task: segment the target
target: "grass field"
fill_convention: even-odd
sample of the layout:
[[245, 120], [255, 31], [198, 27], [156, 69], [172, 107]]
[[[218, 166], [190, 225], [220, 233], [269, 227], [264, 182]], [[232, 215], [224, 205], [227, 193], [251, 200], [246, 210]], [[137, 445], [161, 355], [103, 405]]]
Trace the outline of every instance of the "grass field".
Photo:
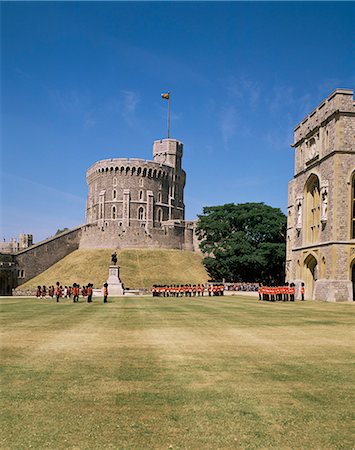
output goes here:
[[115, 298], [105, 305], [96, 298], [92, 304], [16, 298], [1, 299], [2, 429], [0, 440], [0, 449], [63, 449], [247, 449], [264, 448], [293, 449], [350, 449], [354, 447], [354, 341], [355, 335], [354, 304], [309, 303], [262, 303], [247, 297], [228, 297], [213, 299], [202, 299]]
[[[120, 277], [125, 286], [132, 289], [143, 288], [151, 288], [153, 284], [169, 284], [204, 283], [209, 279], [202, 262], [202, 255], [195, 252], [165, 249], [152, 250], [136, 249], [125, 249], [118, 251], [119, 264], [121, 265]], [[75, 282], [85, 285], [91, 282], [97, 287], [102, 287], [108, 276], [108, 266], [114, 249], [98, 249], [88, 250], [77, 250], [70, 254], [36, 277], [21, 285], [19, 289], [23, 290], [30, 289], [35, 290], [38, 285], [44, 286], [55, 285], [58, 280], [63, 285], [71, 285]]]

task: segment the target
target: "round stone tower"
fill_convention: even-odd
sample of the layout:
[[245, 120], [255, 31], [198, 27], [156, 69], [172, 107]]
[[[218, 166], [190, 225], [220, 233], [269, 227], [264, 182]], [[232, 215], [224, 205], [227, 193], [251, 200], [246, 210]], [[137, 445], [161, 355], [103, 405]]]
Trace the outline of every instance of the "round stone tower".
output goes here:
[[86, 207], [86, 224], [83, 229], [81, 247], [134, 247], [146, 248], [153, 247], [191, 249], [192, 243], [192, 237], [191, 224], [185, 224], [184, 189], [187, 176], [181, 166], [183, 151], [183, 143], [174, 139], [164, 139], [153, 142], [153, 162], [134, 158], [115, 158], [98, 161], [88, 169], [86, 176], [88, 185], [88, 195]]

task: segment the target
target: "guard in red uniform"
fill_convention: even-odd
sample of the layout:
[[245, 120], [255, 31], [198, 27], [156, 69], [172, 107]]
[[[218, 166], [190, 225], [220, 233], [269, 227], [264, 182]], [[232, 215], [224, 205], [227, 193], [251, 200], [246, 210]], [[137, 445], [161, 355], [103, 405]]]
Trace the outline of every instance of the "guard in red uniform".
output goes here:
[[305, 287], [303, 286], [305, 286], [303, 282], [301, 284], [301, 300], [304, 301]]
[[92, 290], [93, 284], [89, 283], [87, 287], [87, 302], [90, 303], [92, 302], [93, 288]]
[[61, 290], [59, 281], [57, 281], [56, 286], [55, 292], [56, 298], [56, 302], [59, 302], [59, 298], [61, 297]]
[[108, 293], [108, 284], [106, 283], [105, 282], [103, 291], [104, 295], [104, 303], [107, 303]]

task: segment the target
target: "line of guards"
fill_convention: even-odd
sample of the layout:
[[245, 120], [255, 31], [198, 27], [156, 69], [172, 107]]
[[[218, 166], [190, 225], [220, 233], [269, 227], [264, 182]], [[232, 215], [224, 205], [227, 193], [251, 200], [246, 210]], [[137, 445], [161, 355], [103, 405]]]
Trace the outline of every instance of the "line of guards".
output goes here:
[[[289, 285], [273, 287], [261, 286], [258, 288], [259, 300], [268, 301], [295, 301], [295, 285], [296, 284], [292, 283]], [[302, 283], [301, 290], [301, 300], [304, 301], [304, 283]]]
[[155, 297], [189, 297], [204, 296], [205, 291], [207, 291], [209, 296], [224, 296], [224, 284], [209, 284], [206, 289], [205, 284], [190, 285], [192, 284], [186, 284], [184, 285], [153, 285], [152, 290], [152, 295]]

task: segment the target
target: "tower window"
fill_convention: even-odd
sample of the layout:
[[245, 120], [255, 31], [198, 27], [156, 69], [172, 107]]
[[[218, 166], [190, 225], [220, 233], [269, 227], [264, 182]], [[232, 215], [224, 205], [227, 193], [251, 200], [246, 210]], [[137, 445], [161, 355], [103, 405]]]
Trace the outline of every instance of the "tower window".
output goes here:
[[112, 219], [116, 219], [116, 206], [113, 206], [112, 209]]
[[144, 209], [143, 207], [139, 207], [138, 212], [138, 220], [144, 220]]
[[114, 190], [112, 192], [112, 198], [114, 201], [117, 197], [117, 192], [118, 191]]
[[113, 179], [113, 186], [117, 186], [117, 179], [115, 176]]
[[308, 243], [319, 242], [320, 217], [320, 197], [319, 180], [316, 175], [312, 175], [307, 182], [306, 187], [306, 218], [305, 216], [306, 224], [306, 239]]
[[140, 190], [139, 193], [139, 200], [143, 200], [144, 195], [143, 190]]

